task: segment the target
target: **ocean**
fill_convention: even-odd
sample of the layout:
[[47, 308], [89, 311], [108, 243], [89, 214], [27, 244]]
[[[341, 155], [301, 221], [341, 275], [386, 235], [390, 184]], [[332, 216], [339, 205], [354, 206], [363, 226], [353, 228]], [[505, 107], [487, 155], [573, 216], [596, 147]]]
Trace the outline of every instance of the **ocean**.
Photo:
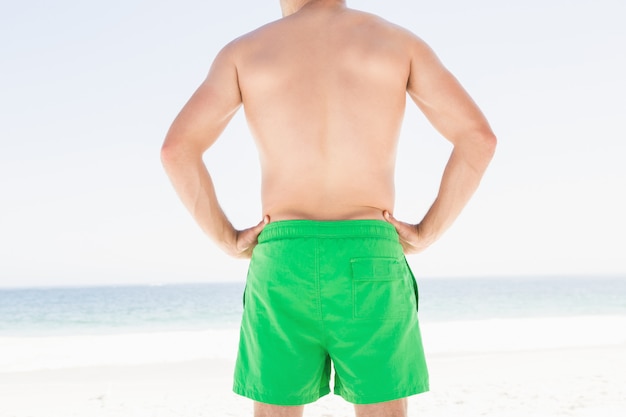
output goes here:
[[181, 330], [194, 330], [206, 328], [223, 328], [237, 325], [241, 317], [244, 283], [209, 283], [203, 284], [79, 287], [11, 289], [0, 290], [0, 336], [58, 335], [145, 332]]
[[[87, 334], [168, 331], [179, 330], [221, 329], [238, 326], [242, 311], [243, 282], [221, 283], [129, 286], [75, 287], [0, 289], [0, 336], [17, 336]], [[429, 322], [496, 319], [606, 315], [626, 315], [626, 277], [519, 277], [511, 278], [418, 279], [420, 321]]]
[[[238, 341], [238, 327], [242, 311], [243, 282], [163, 285], [0, 289], [0, 372], [14, 372], [69, 367], [121, 365], [192, 360], [208, 358], [234, 360]], [[418, 279], [419, 295], [419, 315], [426, 354], [446, 354], [452, 352], [478, 352], [626, 344], [626, 277], [526, 277], [508, 278]]]

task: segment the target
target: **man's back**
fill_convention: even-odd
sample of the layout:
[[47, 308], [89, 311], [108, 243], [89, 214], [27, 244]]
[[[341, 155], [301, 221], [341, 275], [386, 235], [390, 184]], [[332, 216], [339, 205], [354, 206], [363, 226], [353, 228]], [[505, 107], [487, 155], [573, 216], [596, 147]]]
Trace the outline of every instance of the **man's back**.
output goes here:
[[263, 212], [275, 220], [299, 218], [326, 219], [381, 218], [383, 210], [393, 210], [394, 194], [394, 170], [397, 139], [404, 112], [407, 85], [411, 64], [406, 32], [374, 16], [340, 7], [336, 9], [305, 7], [299, 12], [261, 28], [239, 39], [232, 44], [240, 91], [247, 119], [258, 146], [262, 169], [262, 188]]
[[[162, 149], [162, 160], [179, 195], [202, 229], [227, 252], [235, 256], [250, 256], [258, 235], [268, 221], [299, 219], [319, 220], [384, 219], [394, 224], [406, 253], [419, 252], [437, 240], [458, 216], [477, 187], [494, 153], [496, 139], [484, 115], [452, 74], [444, 67], [430, 48], [416, 36], [375, 16], [348, 9], [343, 0], [281, 0], [284, 18], [260, 28], [228, 44], [216, 57], [207, 77], [182, 110], [170, 128]], [[454, 146], [443, 176], [438, 195], [430, 209], [419, 224], [403, 223], [393, 219], [395, 154], [407, 93], [433, 126]], [[239, 231], [233, 227], [219, 204], [211, 178], [202, 160], [202, 154], [212, 146], [242, 104], [258, 147], [262, 171], [263, 221], [251, 228]]]

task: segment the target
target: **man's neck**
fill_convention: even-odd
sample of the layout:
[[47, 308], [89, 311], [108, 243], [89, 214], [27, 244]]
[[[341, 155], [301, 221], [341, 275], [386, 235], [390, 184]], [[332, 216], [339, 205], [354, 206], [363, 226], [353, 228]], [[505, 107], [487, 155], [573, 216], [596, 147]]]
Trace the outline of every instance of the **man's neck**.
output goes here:
[[297, 12], [304, 7], [327, 7], [346, 6], [346, 0], [280, 0], [280, 3], [283, 16], [284, 17], [288, 16]]

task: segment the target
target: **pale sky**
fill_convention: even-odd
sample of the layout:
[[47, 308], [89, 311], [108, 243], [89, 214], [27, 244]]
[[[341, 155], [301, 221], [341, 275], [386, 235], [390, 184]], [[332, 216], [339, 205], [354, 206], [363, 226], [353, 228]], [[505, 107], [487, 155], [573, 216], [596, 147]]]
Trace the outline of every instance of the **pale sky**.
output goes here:
[[[159, 162], [159, 147], [174, 117], [205, 76], [215, 54], [230, 40], [280, 16], [279, 0], [185, 1], [106, 0], [98, 1], [59, 0], [52, 2], [26, 1], [2, 3], [0, 13], [0, 287], [225, 281], [245, 279], [246, 261], [228, 259], [205, 237], [179, 202]], [[429, 43], [483, 109], [500, 140], [496, 156], [477, 194], [452, 229], [426, 253], [408, 258], [417, 277], [582, 274], [626, 274], [626, 163], [626, 80], [626, 3], [622, 0], [528, 0], [523, 2], [442, 0], [438, 1], [352, 0], [347, 5], [374, 13], [409, 29]], [[434, 198], [450, 148], [408, 100], [398, 159], [396, 217], [417, 223]], [[247, 227], [261, 219], [258, 162], [241, 110], [205, 159], [226, 212], [237, 227]]]

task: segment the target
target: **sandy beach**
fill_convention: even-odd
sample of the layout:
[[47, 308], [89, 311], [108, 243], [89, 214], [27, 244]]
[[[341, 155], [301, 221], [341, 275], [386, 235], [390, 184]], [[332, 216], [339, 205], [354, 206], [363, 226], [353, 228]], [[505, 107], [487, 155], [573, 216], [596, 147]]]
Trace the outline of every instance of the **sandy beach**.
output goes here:
[[[471, 416], [596, 417], [622, 417], [626, 411], [626, 344], [617, 346], [604, 346], [479, 353], [442, 353], [430, 355], [431, 392], [410, 398], [410, 416], [447, 417], [457, 415]], [[137, 416], [165, 417], [236, 416], [251, 415], [251, 402], [230, 392], [233, 361], [228, 359], [200, 359], [188, 361], [134, 365], [81, 367], [33, 371], [0, 373], [0, 415], [4, 417]], [[351, 405], [331, 394], [304, 408], [306, 417], [341, 417], [353, 415]]]

